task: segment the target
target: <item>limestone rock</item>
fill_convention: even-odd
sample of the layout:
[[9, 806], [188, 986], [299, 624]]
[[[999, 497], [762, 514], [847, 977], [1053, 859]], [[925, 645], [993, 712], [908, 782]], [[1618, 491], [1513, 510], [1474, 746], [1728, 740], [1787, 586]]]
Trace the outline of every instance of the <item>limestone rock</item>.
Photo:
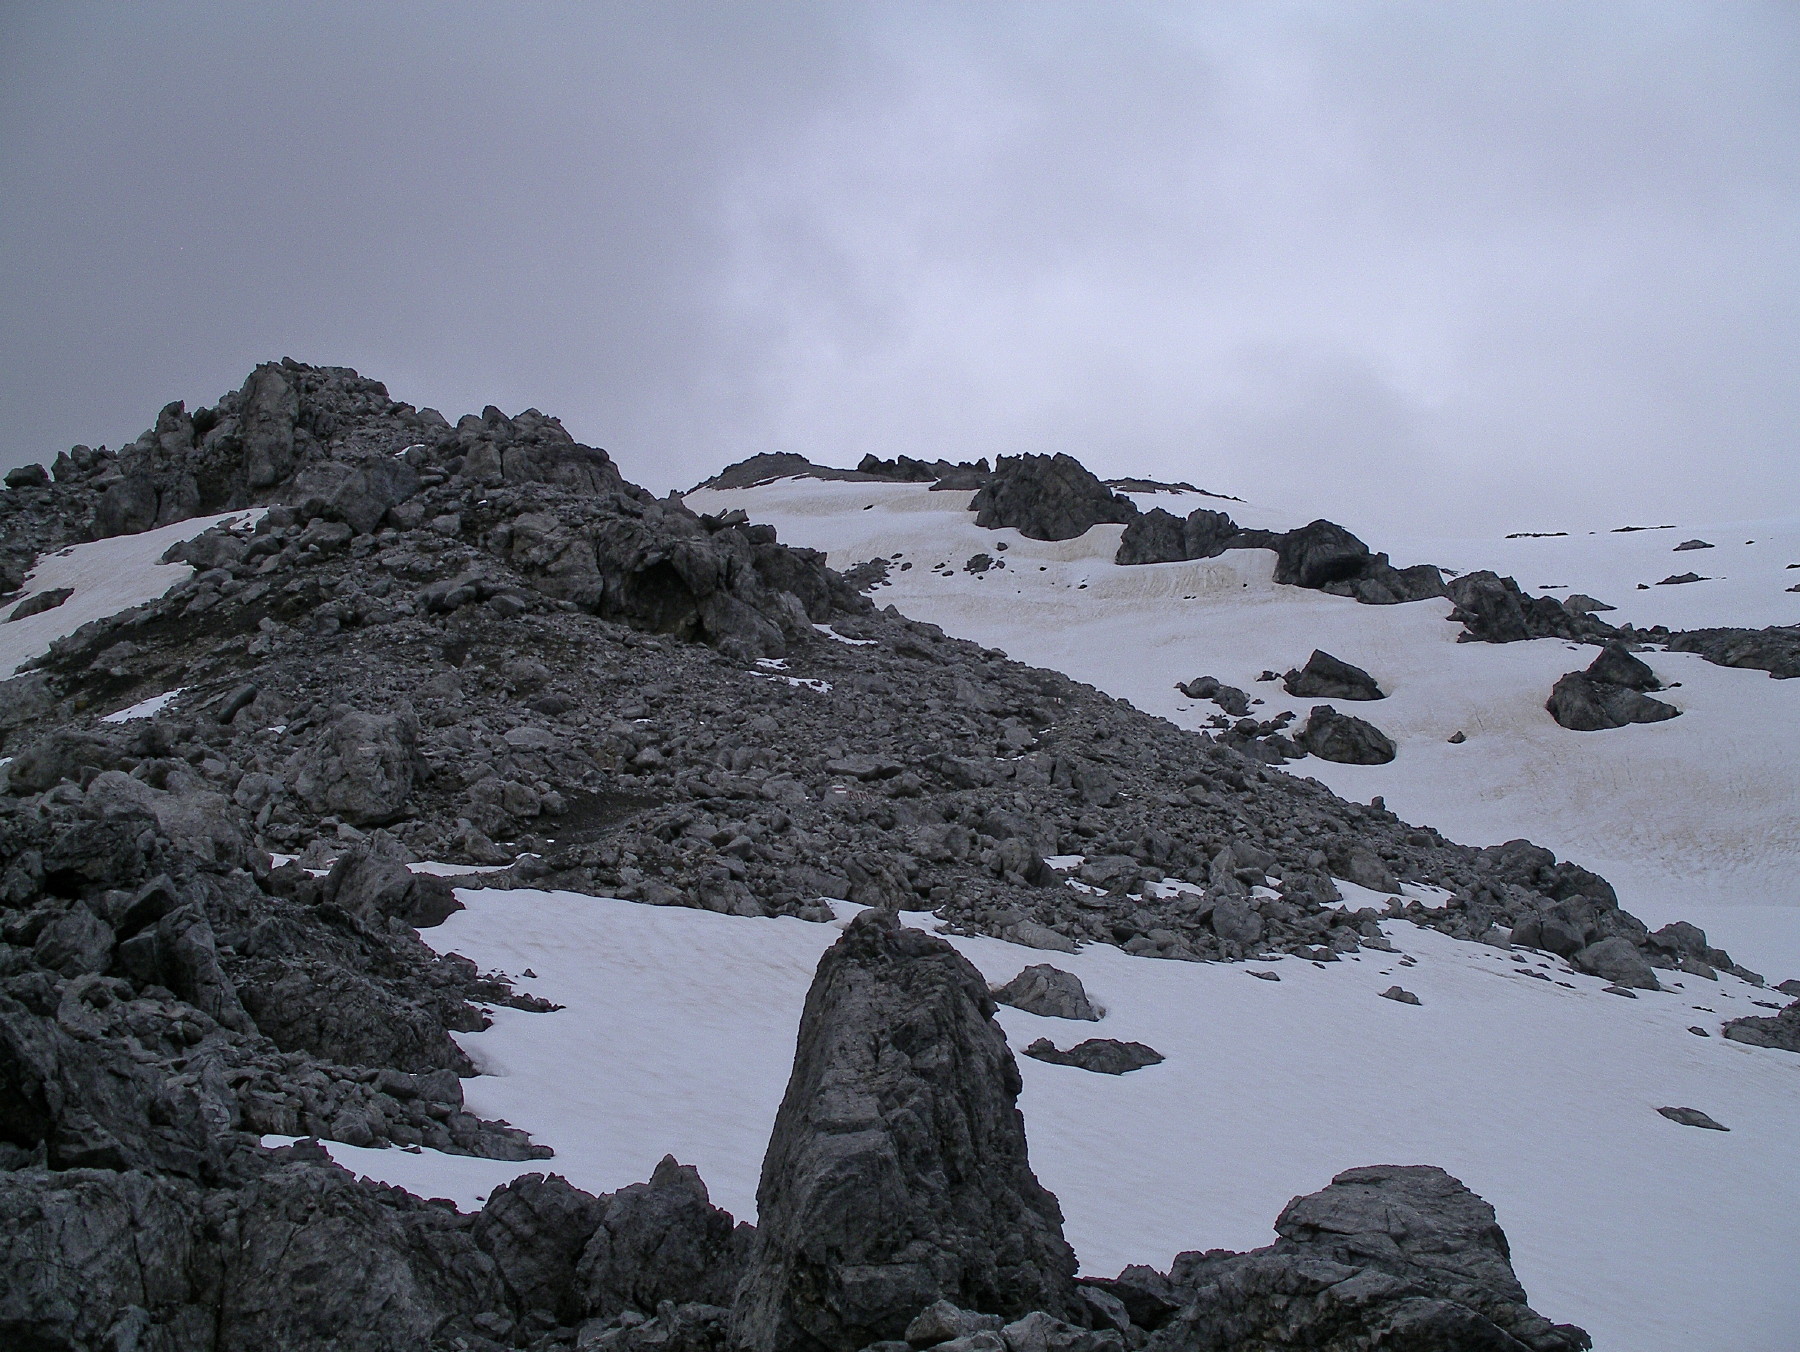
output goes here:
[[1021, 1116], [1015, 1105], [1021, 1083], [981, 975], [946, 942], [900, 925], [891, 913], [873, 910], [860, 914], [821, 960], [802, 1018], [794, 1071], [780, 1109], [758, 1192], [759, 1228], [733, 1318], [737, 1342], [757, 1352], [806, 1347], [852, 1352], [878, 1340], [899, 1339], [924, 1307], [945, 1299], [964, 1308], [1016, 1317], [1034, 1310], [1066, 1311], [1073, 1300], [1074, 1255], [1062, 1237], [1060, 1209], [1030, 1171]]
[[1078, 976], [1047, 964], [1036, 964], [1027, 967], [1005, 985], [993, 988], [991, 993], [997, 1002], [1043, 1016], [1098, 1022], [1104, 1013], [1091, 1002]]

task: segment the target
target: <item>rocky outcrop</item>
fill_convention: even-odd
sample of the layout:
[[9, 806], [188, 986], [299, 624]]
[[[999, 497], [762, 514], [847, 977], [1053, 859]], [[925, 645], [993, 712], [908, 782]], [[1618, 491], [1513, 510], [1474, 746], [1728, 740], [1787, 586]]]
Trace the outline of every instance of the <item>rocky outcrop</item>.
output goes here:
[[1031, 539], [1058, 540], [1077, 538], [1097, 523], [1130, 523], [1139, 511], [1129, 499], [1115, 494], [1073, 457], [1060, 453], [1053, 455], [998, 456], [993, 474], [971, 500], [970, 509], [977, 513], [976, 525], [989, 529], [1012, 528]]
[[1134, 1268], [1102, 1287], [1119, 1289], [1145, 1317], [1165, 1320], [1146, 1346], [1153, 1352], [1233, 1352], [1246, 1348], [1305, 1347], [1344, 1352], [1371, 1352], [1379, 1348], [1530, 1350], [1534, 1352], [1578, 1352], [1591, 1346], [1589, 1336], [1574, 1326], [1553, 1324], [1532, 1310], [1510, 1263], [1509, 1247], [1491, 1206], [1444, 1171], [1435, 1167], [1382, 1165], [1345, 1171], [1321, 1191], [1291, 1201], [1275, 1222], [1276, 1244], [1244, 1254], [1217, 1252], [1179, 1254], [1168, 1276]]
[[1465, 626], [1458, 640], [1503, 643], [1546, 637], [1580, 640], [1612, 638], [1618, 631], [1589, 614], [1569, 609], [1558, 599], [1525, 594], [1512, 577], [1503, 578], [1491, 571], [1483, 570], [1460, 575], [1447, 584], [1447, 593], [1454, 605], [1449, 619]]
[[[1773, 626], [1765, 629], [1715, 628], [1669, 633], [1661, 630], [1661, 638], [1672, 651], [1694, 652], [1717, 665], [1765, 671], [1778, 680], [1800, 677], [1800, 626]], [[1657, 636], [1645, 633], [1646, 638]]]
[[967, 1309], [1016, 1317], [1034, 1310], [1064, 1312], [1072, 1303], [1075, 1257], [1062, 1237], [1060, 1209], [1030, 1170], [1017, 1098], [1020, 1079], [979, 972], [943, 940], [901, 926], [891, 913], [872, 910], [860, 914], [821, 960], [802, 1015], [794, 1070], [776, 1120], [758, 1191], [759, 1226], [734, 1314], [736, 1340], [755, 1352], [810, 1348], [852, 1352], [875, 1341], [899, 1339], [919, 1311], [941, 1298]]
[[[1598, 677], [1596, 671], [1616, 672], [1635, 682], [1644, 679], [1634, 668], [1650, 669], [1621, 649], [1613, 654], [1610, 646], [1586, 671], [1567, 673], [1556, 682], [1545, 708], [1559, 725], [1576, 731], [1591, 731], [1623, 727], [1635, 723], [1653, 723], [1676, 718], [1681, 711], [1668, 703], [1648, 697], [1639, 688]], [[1660, 688], [1651, 674], [1648, 688]]]
[[1771, 1016], [1753, 1016], [1730, 1021], [1724, 1026], [1723, 1033], [1726, 1038], [1748, 1045], [1773, 1048], [1800, 1054], [1800, 999]]
[[331, 721], [289, 771], [289, 784], [296, 796], [315, 812], [336, 815], [357, 826], [389, 823], [406, 814], [423, 763], [418, 750], [419, 721], [410, 704], [402, 703], [393, 713], [375, 714], [344, 707], [334, 710]]
[[1385, 697], [1372, 675], [1363, 669], [1316, 648], [1303, 667], [1286, 673], [1283, 679], [1283, 688], [1291, 695], [1303, 698], [1343, 699], [1355, 701], [1375, 701]]
[[1323, 759], [1340, 763], [1373, 765], [1391, 762], [1397, 753], [1394, 743], [1374, 725], [1356, 717], [1340, 714], [1330, 704], [1312, 708], [1304, 729], [1296, 740], [1304, 750]]

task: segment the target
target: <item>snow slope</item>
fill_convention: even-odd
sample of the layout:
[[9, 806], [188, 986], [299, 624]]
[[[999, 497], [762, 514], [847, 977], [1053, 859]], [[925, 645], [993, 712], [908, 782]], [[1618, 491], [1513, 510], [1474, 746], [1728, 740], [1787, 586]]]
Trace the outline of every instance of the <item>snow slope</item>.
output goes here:
[[[1591, 1329], [1600, 1352], [1688, 1352], [1703, 1345], [1743, 1352], [1788, 1352], [1800, 1323], [1793, 1254], [1800, 1251], [1800, 1077], [1791, 1055], [1722, 1040], [1718, 1026], [1766, 996], [1741, 982], [1683, 978], [1683, 989], [1625, 999], [1539, 955], [1513, 955], [1393, 921], [1384, 928], [1405, 956], [1368, 951], [1339, 963], [1194, 964], [1136, 958], [1103, 944], [1063, 957], [984, 938], [951, 940], [995, 983], [1048, 956], [1080, 977], [1109, 1014], [1098, 1026], [1001, 1009], [999, 1017], [1015, 1050], [1046, 1034], [1062, 1046], [1094, 1035], [1149, 1042], [1167, 1061], [1117, 1079], [1020, 1058], [1033, 1167], [1060, 1199], [1083, 1269], [1107, 1275], [1134, 1261], [1165, 1265], [1181, 1249], [1266, 1244], [1280, 1206], [1348, 1166], [1421, 1161], [1443, 1166], [1494, 1204], [1535, 1307]], [[763, 1150], [788, 1076], [800, 1010], [816, 962], [838, 928], [787, 919], [747, 919], [563, 893], [463, 891], [467, 908], [423, 936], [490, 969], [538, 974], [522, 985], [567, 1007], [550, 1015], [495, 1009], [491, 1030], [458, 1038], [485, 1074], [464, 1084], [471, 1110], [525, 1127], [558, 1152], [555, 1161], [519, 1164], [328, 1145], [339, 1161], [365, 1174], [472, 1206], [502, 1179], [538, 1168], [598, 1191], [644, 1179], [665, 1151], [698, 1166], [717, 1204], [750, 1219]], [[1732, 1129], [1724, 1134], [1674, 1125], [1654, 1111], [1663, 1105], [1700, 1107]], [[1424, 1002], [1415, 1008], [1376, 995], [1399, 982]]]
[[[1664, 723], [1584, 734], [1558, 727], [1542, 707], [1557, 677], [1590, 661], [1595, 651], [1549, 639], [1508, 645], [1459, 644], [1446, 600], [1381, 607], [1274, 583], [1271, 551], [1232, 551], [1215, 560], [1123, 567], [1111, 563], [1123, 527], [1097, 526], [1075, 541], [1043, 542], [975, 526], [967, 492], [933, 492], [923, 485], [791, 480], [745, 490], [698, 490], [686, 500], [698, 512], [740, 507], [792, 543], [826, 550], [834, 568], [887, 556], [895, 565], [876, 600], [1037, 665], [1055, 668], [1184, 726], [1199, 728], [1218, 708], [1181, 697], [1174, 684], [1208, 673], [1263, 700], [1258, 716], [1313, 706], [1256, 677], [1302, 664], [1315, 646], [1372, 671], [1390, 698], [1345, 709], [1376, 722], [1399, 745], [1389, 766], [1344, 766], [1309, 758], [1289, 767], [1359, 801], [1379, 794], [1400, 816], [1476, 845], [1525, 836], [1608, 876], [1628, 908], [1654, 926], [1679, 917], [1699, 924], [1741, 961], [1778, 979], [1800, 974], [1800, 683], [1712, 665], [1689, 653], [1648, 655], [1684, 716]], [[1557, 582], [1620, 606], [1613, 621], [1757, 625], [1800, 620], [1800, 596], [1782, 589], [1800, 579], [1800, 519], [1773, 522], [1509, 541], [1374, 540], [1401, 564], [1430, 560], [1461, 571], [1493, 566], [1532, 590]], [[1227, 510], [1243, 525], [1285, 529], [1310, 517], [1193, 494], [1135, 495], [1181, 516], [1198, 505]], [[1720, 581], [1635, 590], [1690, 568]], [[962, 565], [978, 552], [1003, 560], [1005, 568], [970, 574]], [[1696, 535], [1719, 547], [1674, 554], [1672, 545]]]
[[85, 624], [157, 598], [195, 571], [186, 563], [163, 564], [158, 561], [173, 543], [191, 538], [217, 525], [248, 522], [261, 515], [261, 509], [190, 519], [139, 534], [124, 535], [71, 546], [41, 559], [28, 578], [21, 596], [6, 606], [7, 613], [37, 594], [67, 587], [74, 593], [58, 607], [20, 620], [0, 624], [0, 679], [14, 675], [22, 663], [46, 653], [53, 642]]

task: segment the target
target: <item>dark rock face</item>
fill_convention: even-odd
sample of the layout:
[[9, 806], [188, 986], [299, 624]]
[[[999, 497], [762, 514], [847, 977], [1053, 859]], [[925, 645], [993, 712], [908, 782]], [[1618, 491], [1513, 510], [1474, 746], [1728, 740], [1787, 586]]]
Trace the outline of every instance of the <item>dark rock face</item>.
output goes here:
[[1370, 701], [1386, 698], [1373, 677], [1363, 669], [1315, 648], [1304, 667], [1286, 673], [1282, 683], [1288, 693], [1297, 697]]
[[1407, 1348], [1477, 1352], [1578, 1352], [1592, 1345], [1584, 1331], [1552, 1323], [1532, 1310], [1511, 1266], [1507, 1241], [1489, 1205], [1440, 1168], [1386, 1165], [1345, 1171], [1325, 1190], [1291, 1201], [1276, 1221], [1277, 1243], [1249, 1253], [1179, 1254], [1169, 1276], [1124, 1274], [1118, 1284], [1142, 1293], [1139, 1303], [1181, 1306], [1147, 1344], [1155, 1352], [1230, 1352], [1249, 1348], [1304, 1347], [1346, 1352]]
[[1449, 618], [1464, 625], [1467, 640], [1503, 643], [1546, 637], [1573, 639], [1609, 638], [1618, 631], [1587, 614], [1571, 610], [1554, 598], [1527, 595], [1511, 577], [1502, 578], [1491, 571], [1483, 570], [1462, 575], [1447, 584], [1447, 593], [1455, 606]]
[[1661, 989], [1653, 970], [1639, 947], [1621, 935], [1613, 935], [1581, 949], [1572, 955], [1571, 961], [1578, 969], [1603, 978], [1619, 986], [1638, 989], [1656, 990]]
[[1662, 683], [1648, 665], [1617, 640], [1609, 640], [1598, 655], [1585, 670], [1584, 674], [1592, 681], [1612, 684], [1636, 691], [1654, 691], [1662, 688]]
[[1114, 562], [1121, 565], [1138, 565], [1182, 561], [1188, 558], [1182, 520], [1161, 508], [1153, 508], [1130, 522], [1122, 536]]
[[1131, 500], [1115, 494], [1074, 458], [1060, 452], [1053, 456], [1031, 455], [998, 457], [992, 477], [976, 494], [970, 505], [977, 514], [977, 525], [986, 528], [1013, 528], [1030, 538], [1042, 540], [1073, 539], [1100, 523], [1130, 523], [1139, 513]]
[[754, 1231], [749, 1225], [735, 1225], [730, 1214], [711, 1205], [707, 1190], [696, 1170], [665, 1155], [648, 1183], [632, 1185], [606, 1197], [603, 1215], [581, 1255], [576, 1277], [589, 1314], [606, 1316], [628, 1309], [651, 1312], [663, 1301], [729, 1306], [738, 1285]]
[[1049, 1039], [1038, 1039], [1026, 1048], [1024, 1054], [1046, 1063], [1073, 1067], [1101, 1074], [1120, 1075], [1159, 1063], [1165, 1059], [1160, 1053], [1142, 1043], [1109, 1039], [1089, 1039], [1064, 1050], [1057, 1049]]
[[1663, 701], [1654, 699], [1626, 686], [1598, 680], [1586, 673], [1568, 673], [1558, 680], [1545, 706], [1557, 723], [1572, 730], [1591, 731], [1622, 727], [1634, 723], [1654, 723], [1677, 717], [1681, 711]]
[[1697, 653], [1716, 665], [1763, 670], [1779, 680], [1800, 677], [1800, 626], [1776, 626], [1760, 630], [1721, 628], [1704, 629], [1667, 634], [1664, 640], [1671, 650]]
[[803, 1013], [795, 1065], [771, 1140], [758, 1193], [759, 1227], [733, 1317], [736, 1340], [756, 1352], [814, 1349], [853, 1352], [875, 1341], [899, 1339], [919, 1311], [941, 1298], [977, 1311], [1015, 1316], [1034, 1310], [1062, 1312], [1072, 1305], [1075, 1258], [1062, 1236], [1060, 1208], [1029, 1170], [1022, 1119], [1014, 1105], [1021, 1084], [982, 978], [948, 943], [900, 925], [888, 911], [859, 914], [821, 961]]
[[1350, 764], [1384, 764], [1392, 761], [1397, 753], [1394, 743], [1375, 726], [1362, 719], [1340, 714], [1330, 704], [1313, 708], [1298, 741], [1305, 750], [1325, 760]]
[[1321, 519], [1282, 535], [1276, 549], [1275, 581], [1318, 590], [1328, 583], [1348, 581], [1360, 576], [1372, 555], [1366, 544], [1347, 530], [1327, 520]]
[[1027, 967], [1005, 985], [993, 988], [991, 993], [997, 1002], [1043, 1016], [1098, 1022], [1104, 1013], [1090, 1000], [1078, 976], [1047, 964], [1037, 964]]
[[1734, 1020], [1726, 1024], [1723, 1031], [1726, 1038], [1749, 1045], [1774, 1048], [1800, 1054], [1800, 999], [1796, 1001], [1772, 1016], [1750, 1017]]

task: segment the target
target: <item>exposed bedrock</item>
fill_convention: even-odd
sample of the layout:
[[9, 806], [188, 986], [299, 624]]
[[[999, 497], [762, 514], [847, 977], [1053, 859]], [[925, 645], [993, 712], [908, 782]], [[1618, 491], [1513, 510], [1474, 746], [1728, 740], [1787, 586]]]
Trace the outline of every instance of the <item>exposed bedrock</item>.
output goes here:
[[1017, 1096], [1022, 1084], [985, 983], [972, 964], [941, 939], [902, 926], [891, 912], [872, 910], [860, 914], [822, 958], [803, 1011], [794, 1068], [770, 1141], [758, 1194], [759, 1227], [733, 1318], [737, 1341], [756, 1352], [822, 1349], [851, 1352], [877, 1341], [900, 1339], [918, 1312], [941, 1298], [967, 1309], [1016, 1317], [1038, 1309], [1061, 1315], [1073, 1308], [1075, 1257], [1062, 1236], [1060, 1207], [1031, 1172]]
[[993, 474], [974, 496], [969, 507], [977, 513], [976, 525], [986, 528], [1014, 528], [1031, 539], [1060, 540], [1078, 537], [1098, 523], [1128, 523], [1139, 514], [1131, 500], [1116, 494], [1070, 455], [998, 456]]

